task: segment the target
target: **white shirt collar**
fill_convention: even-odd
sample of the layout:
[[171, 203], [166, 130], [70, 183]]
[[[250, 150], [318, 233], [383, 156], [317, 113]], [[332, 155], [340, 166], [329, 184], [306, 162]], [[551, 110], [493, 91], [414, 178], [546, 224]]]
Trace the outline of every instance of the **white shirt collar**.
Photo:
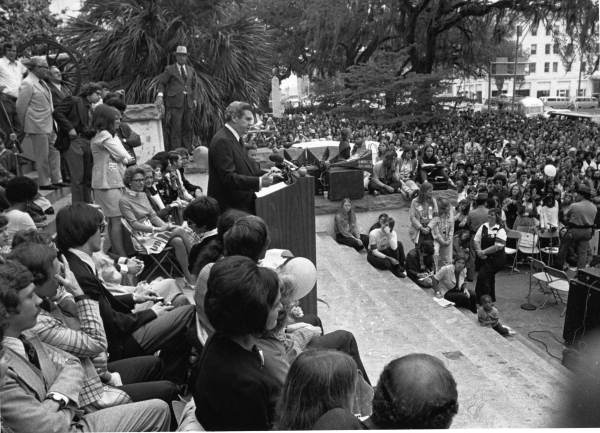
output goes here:
[[227, 123], [225, 125], [226, 129], [227, 128], [231, 131], [238, 142], [240, 141], [240, 137], [236, 130]]
[[208, 237], [217, 235], [217, 228], [215, 228], [213, 229], [203, 233], [200, 238], [200, 242], [201, 241]]
[[95, 275], [97, 272], [95, 264], [91, 256], [84, 252], [80, 250], [74, 248], [70, 248], [69, 251], [75, 255], [92, 269]]

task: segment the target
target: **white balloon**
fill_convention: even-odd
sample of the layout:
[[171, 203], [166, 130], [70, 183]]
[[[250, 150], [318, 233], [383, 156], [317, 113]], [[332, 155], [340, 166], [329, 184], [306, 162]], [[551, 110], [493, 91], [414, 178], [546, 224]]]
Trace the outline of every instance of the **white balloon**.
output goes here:
[[544, 167], [544, 174], [549, 177], [555, 177], [557, 172], [557, 171], [556, 167], [550, 164], [549, 164]]

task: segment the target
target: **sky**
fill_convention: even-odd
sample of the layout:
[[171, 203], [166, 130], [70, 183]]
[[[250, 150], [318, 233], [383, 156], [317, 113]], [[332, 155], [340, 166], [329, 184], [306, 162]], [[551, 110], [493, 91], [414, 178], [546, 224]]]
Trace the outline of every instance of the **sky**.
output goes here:
[[50, 7], [51, 11], [56, 13], [60, 13], [64, 9], [68, 9], [67, 15], [72, 15], [78, 11], [80, 7], [83, 0], [52, 0]]

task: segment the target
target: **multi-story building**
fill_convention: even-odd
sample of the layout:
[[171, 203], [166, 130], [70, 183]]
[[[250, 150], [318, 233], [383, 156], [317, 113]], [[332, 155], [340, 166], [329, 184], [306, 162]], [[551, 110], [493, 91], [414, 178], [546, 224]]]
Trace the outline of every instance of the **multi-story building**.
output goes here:
[[[547, 28], [541, 22], [538, 27], [525, 26], [520, 29], [519, 43], [521, 52], [526, 56], [518, 62], [525, 61], [525, 75], [523, 80], [517, 80], [515, 96], [559, 96], [574, 97], [579, 92], [579, 96], [590, 96], [600, 92], [600, 81], [597, 76], [587, 74], [587, 65], [581, 64], [575, 50], [573, 57], [570, 62], [566, 63], [559, 53], [560, 48], [554, 36], [564, 30], [564, 26], [556, 26]], [[513, 79], [508, 77], [502, 81], [494, 79], [492, 74], [492, 80], [487, 78], [456, 80], [452, 87], [452, 96], [463, 95], [480, 101], [485, 100], [490, 96], [494, 97], [500, 94], [513, 95], [514, 84]], [[501, 90], [498, 89], [497, 81], [502, 85]]]

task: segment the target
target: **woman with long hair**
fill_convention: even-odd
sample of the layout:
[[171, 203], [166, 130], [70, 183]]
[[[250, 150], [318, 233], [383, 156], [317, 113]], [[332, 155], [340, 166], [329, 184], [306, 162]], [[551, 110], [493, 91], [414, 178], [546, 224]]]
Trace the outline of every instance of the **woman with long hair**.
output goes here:
[[356, 221], [356, 216], [352, 207], [352, 201], [348, 198], [344, 198], [342, 202], [341, 206], [335, 216], [334, 224], [335, 236], [336, 241], [340, 244], [352, 247], [358, 251], [362, 250], [364, 246], [360, 236]]
[[124, 187], [123, 178], [125, 167], [132, 158], [123, 145], [116, 132], [120, 125], [121, 113], [115, 108], [102, 104], [94, 109], [93, 124], [97, 132], [91, 140], [90, 144], [93, 161], [91, 186], [94, 194], [94, 200], [101, 208], [108, 221], [108, 235], [113, 253], [121, 257], [127, 255], [123, 243], [121, 219], [121, 212], [119, 206], [119, 202]]
[[438, 211], [437, 202], [433, 196], [433, 188], [432, 184], [428, 182], [424, 182], [420, 188], [418, 196], [413, 199], [409, 211], [409, 217], [411, 225], [409, 229], [409, 235], [415, 244], [419, 244], [422, 240], [433, 240], [430, 223]]
[[278, 406], [279, 419], [277, 428], [281, 430], [338, 429], [359, 429], [361, 425], [360, 421], [351, 413], [356, 389], [357, 375], [357, 368], [355, 362], [347, 355], [337, 351], [320, 350], [303, 352], [296, 358], [289, 371]]
[[397, 159], [397, 155], [395, 150], [388, 150], [385, 154], [382, 160], [374, 164], [373, 169], [373, 173], [369, 182], [368, 185], [369, 192], [375, 195], [380, 194], [389, 194], [397, 192], [400, 188], [401, 184], [399, 174]]
[[493, 208], [488, 211], [488, 221], [481, 225], [475, 234], [473, 242], [477, 258], [478, 270], [476, 285], [476, 299], [479, 304], [482, 295], [490, 295], [495, 303], [495, 274], [502, 269], [505, 263], [505, 252], [504, 250], [507, 238], [507, 234], [502, 223], [501, 214], [501, 210], [497, 208]]

